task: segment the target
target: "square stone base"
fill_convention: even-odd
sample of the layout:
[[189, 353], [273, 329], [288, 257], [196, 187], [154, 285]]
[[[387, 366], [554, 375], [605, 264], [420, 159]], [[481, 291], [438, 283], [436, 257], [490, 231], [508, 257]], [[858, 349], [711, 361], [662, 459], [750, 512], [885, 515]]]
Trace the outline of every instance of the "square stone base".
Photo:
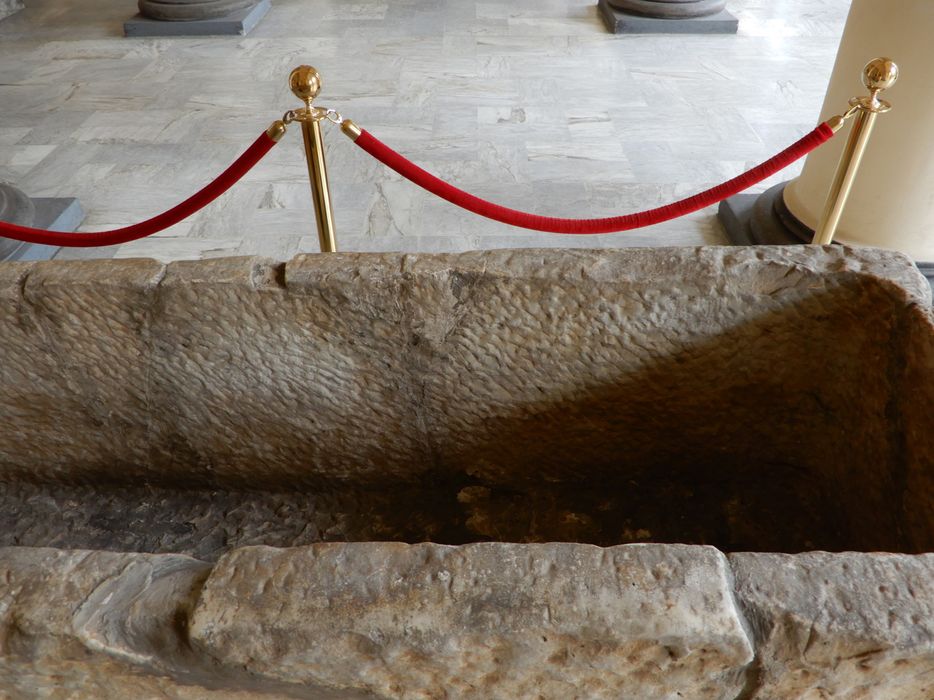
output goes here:
[[257, 4], [250, 8], [231, 13], [225, 16], [210, 19], [178, 22], [154, 20], [138, 14], [123, 24], [125, 36], [130, 37], [236, 35], [247, 35], [271, 9], [271, 0], [260, 0]]
[[665, 19], [646, 17], [628, 13], [611, 6], [607, 0], [598, 0], [598, 10], [608, 29], [615, 34], [644, 34], [667, 33], [710, 34], [736, 34], [738, 27], [738, 19], [726, 10], [712, 15], [692, 18], [683, 18]]
[[730, 243], [734, 245], [755, 245], [750, 234], [750, 222], [757, 195], [747, 194], [739, 194], [720, 202], [717, 215], [719, 221], [723, 225]]
[[[76, 198], [31, 198], [35, 206], [35, 214], [33, 227], [52, 231], [65, 232], [74, 231], [82, 222], [85, 215], [82, 207]], [[11, 261], [35, 261], [51, 259], [61, 248], [54, 246], [23, 243], [4, 260]]]

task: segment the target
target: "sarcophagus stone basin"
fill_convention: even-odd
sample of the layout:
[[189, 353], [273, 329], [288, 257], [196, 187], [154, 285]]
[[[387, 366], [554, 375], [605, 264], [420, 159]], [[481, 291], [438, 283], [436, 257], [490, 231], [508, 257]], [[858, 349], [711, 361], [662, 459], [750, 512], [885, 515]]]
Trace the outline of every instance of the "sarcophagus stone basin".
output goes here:
[[249, 257], [162, 264], [151, 260], [14, 263], [0, 267], [0, 693], [41, 698], [65, 688], [78, 697], [151, 697], [608, 698], [934, 698], [934, 555], [934, 391], [934, 335], [930, 288], [908, 259], [890, 251], [805, 247], [493, 251], [451, 255], [347, 254], [299, 256], [287, 264]]

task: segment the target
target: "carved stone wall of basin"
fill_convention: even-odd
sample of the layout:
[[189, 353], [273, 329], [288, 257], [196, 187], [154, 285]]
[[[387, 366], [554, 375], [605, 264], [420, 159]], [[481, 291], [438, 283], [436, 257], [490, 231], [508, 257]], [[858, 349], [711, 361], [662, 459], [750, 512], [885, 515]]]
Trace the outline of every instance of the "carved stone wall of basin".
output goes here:
[[934, 470], [934, 332], [929, 285], [905, 257], [885, 251], [805, 246], [598, 251], [495, 251], [457, 255], [339, 254], [298, 257], [286, 265], [249, 257], [163, 264], [148, 260], [17, 263], [0, 266], [0, 693], [32, 698], [78, 689], [90, 697], [281, 698], [621, 698], [924, 698], [934, 694]]

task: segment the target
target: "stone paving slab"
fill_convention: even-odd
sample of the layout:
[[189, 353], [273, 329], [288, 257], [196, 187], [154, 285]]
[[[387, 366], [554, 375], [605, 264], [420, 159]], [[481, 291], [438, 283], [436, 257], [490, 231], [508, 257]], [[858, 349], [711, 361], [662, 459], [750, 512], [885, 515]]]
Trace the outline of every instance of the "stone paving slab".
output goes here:
[[430, 544], [363, 543], [324, 545], [288, 550], [249, 548], [235, 551], [219, 562], [202, 592], [189, 627], [192, 644], [228, 667], [243, 667], [256, 677], [369, 692], [378, 697], [502, 697], [588, 698], [663, 697], [675, 688], [691, 698], [734, 698], [742, 686], [742, 670], [752, 659], [752, 651], [730, 594], [727, 564], [714, 548], [652, 545], [635, 545], [605, 549], [575, 544], [534, 545], [483, 543], [454, 548]]

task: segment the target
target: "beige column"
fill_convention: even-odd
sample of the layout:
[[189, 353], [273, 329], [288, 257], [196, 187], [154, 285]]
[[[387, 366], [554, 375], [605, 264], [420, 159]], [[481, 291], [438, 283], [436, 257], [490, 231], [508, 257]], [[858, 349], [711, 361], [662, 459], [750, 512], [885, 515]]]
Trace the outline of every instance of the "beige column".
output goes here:
[[[898, 83], [883, 95], [894, 106], [891, 112], [879, 116], [834, 240], [841, 242], [900, 250], [921, 261], [934, 261], [934, 80], [931, 75], [934, 58], [934, 0], [853, 0], [822, 111], [821, 120], [846, 111], [848, 98], [866, 93], [860, 79], [863, 66], [873, 57], [884, 56], [897, 62], [900, 72]], [[793, 215], [813, 230], [817, 225], [850, 125], [829, 143], [808, 156], [802, 174], [784, 189], [784, 202]]]

